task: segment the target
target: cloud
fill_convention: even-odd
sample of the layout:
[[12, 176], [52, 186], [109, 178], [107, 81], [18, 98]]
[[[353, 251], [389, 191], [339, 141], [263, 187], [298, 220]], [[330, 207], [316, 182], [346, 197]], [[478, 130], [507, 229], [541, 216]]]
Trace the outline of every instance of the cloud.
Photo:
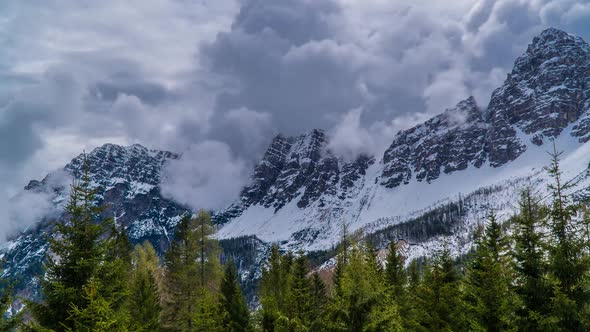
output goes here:
[[[395, 132], [435, 115], [472, 94], [483, 107], [529, 42], [543, 29], [552, 25], [589, 39], [590, 5], [583, 0], [459, 0], [455, 1], [309, 0], [226, 0], [182, 1], [178, 0], [16, 1], [0, 4], [0, 81], [0, 179], [5, 197], [18, 192], [29, 179], [36, 178], [65, 163], [84, 148], [88, 150], [105, 142], [139, 143], [155, 148], [184, 152], [184, 160], [198, 161], [200, 166], [177, 166], [184, 176], [193, 171], [207, 174], [218, 159], [235, 165], [223, 171], [236, 181], [225, 181], [225, 176], [211, 178], [222, 182], [166, 190], [188, 203], [206, 206], [220, 206], [202, 196], [203, 188], [217, 188], [216, 199], [224, 203], [237, 192], [235, 183], [243, 183], [243, 169], [250, 169], [274, 134], [295, 135], [317, 127], [327, 129], [333, 140], [329, 147], [346, 158], [362, 153], [376, 154], [390, 143]], [[213, 146], [224, 151], [195, 159], [191, 156]]]
[[367, 129], [361, 127], [360, 119], [362, 114], [362, 109], [353, 109], [342, 117], [342, 120], [334, 128], [330, 134], [330, 137], [327, 149], [346, 160], [347, 161], [352, 161], [359, 155], [364, 154], [369, 155], [373, 155], [374, 139]]
[[397, 117], [392, 121], [388, 122], [384, 121], [377, 121], [363, 126], [362, 116], [366, 113], [363, 109], [359, 108], [351, 110], [343, 115], [339, 122], [329, 131], [329, 141], [326, 149], [337, 156], [348, 162], [352, 161], [360, 155], [374, 156], [378, 157], [382, 155], [387, 148], [391, 145], [392, 139], [395, 135], [398, 132], [425, 121], [429, 118], [429, 114], [420, 112], [412, 113], [402, 117]]
[[22, 90], [0, 110], [0, 173], [9, 175], [35, 152], [43, 147], [44, 141], [39, 132], [39, 126], [55, 126], [69, 117], [75, 117], [75, 113], [81, 103], [81, 93], [77, 82], [74, 77], [60, 70], [46, 72], [40, 83]]
[[219, 209], [225, 207], [236, 198], [243, 187], [247, 184], [248, 174], [243, 162], [234, 159], [227, 144], [215, 141], [206, 141], [192, 146], [182, 154], [180, 159], [168, 163], [163, 172], [164, 180], [161, 185], [161, 191], [164, 196], [171, 198], [194, 209]]
[[[72, 178], [64, 171], [56, 171], [49, 176], [44, 180], [47, 186], [45, 190], [32, 190], [19, 192], [16, 196], [8, 197], [0, 196], [0, 218], [3, 222], [0, 228], [0, 239], [4, 240], [24, 231], [28, 228], [44, 218], [48, 218], [57, 217], [63, 208], [64, 201], [57, 201], [55, 195], [54, 189], [61, 188], [66, 195], [69, 191], [69, 187], [72, 182]], [[0, 195], [5, 195], [1, 192]]]

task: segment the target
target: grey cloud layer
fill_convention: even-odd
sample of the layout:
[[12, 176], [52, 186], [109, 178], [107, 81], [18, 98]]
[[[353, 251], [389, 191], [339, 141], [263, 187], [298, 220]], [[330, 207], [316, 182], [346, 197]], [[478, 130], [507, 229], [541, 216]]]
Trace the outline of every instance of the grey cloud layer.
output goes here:
[[[137, 143], [184, 152], [183, 163], [172, 166], [178, 179], [171, 178], [167, 193], [196, 207], [220, 206], [240, 190], [226, 180], [216, 184], [178, 180], [204, 174], [211, 178], [229, 178], [235, 183], [243, 184], [251, 166], [274, 133], [296, 134], [317, 127], [329, 129], [333, 137], [331, 149], [348, 159], [359, 153], [378, 153], [396, 131], [442, 111], [472, 94], [484, 107], [493, 88], [497, 87], [532, 37], [548, 26], [555, 26], [589, 39], [590, 4], [581, 0], [472, 0], [444, 1], [317, 0], [171, 1], [166, 0], [100, 1], [42, 1], [24, 2], [15, 0], [0, 4], [0, 105], [0, 179], [7, 188], [21, 188], [27, 178], [37, 178], [48, 170], [40, 155], [63, 164], [81, 150], [106, 141]], [[79, 143], [59, 148], [49, 142], [62, 142], [67, 137]], [[223, 169], [207, 166], [230, 161], [237, 168]], [[219, 192], [214, 202], [202, 194], [213, 188]], [[212, 146], [221, 149], [224, 153], [206, 153]]]

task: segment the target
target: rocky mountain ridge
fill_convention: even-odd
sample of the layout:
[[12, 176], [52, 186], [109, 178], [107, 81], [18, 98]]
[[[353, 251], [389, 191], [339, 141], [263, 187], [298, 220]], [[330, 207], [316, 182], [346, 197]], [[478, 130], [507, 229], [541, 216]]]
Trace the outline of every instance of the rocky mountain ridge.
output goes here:
[[[487, 107], [483, 108], [471, 96], [424, 123], [398, 133], [382, 156], [358, 156], [354, 161], [345, 161], [328, 150], [329, 135], [320, 129], [296, 137], [276, 136], [253, 171], [251, 183], [243, 189], [238, 200], [214, 215], [225, 255], [249, 259], [237, 259], [244, 279], [256, 278], [269, 243], [278, 242], [283, 248], [311, 252], [330, 250], [338, 242], [343, 224], [347, 224], [351, 231], [359, 230], [384, 242], [406, 238], [410, 244], [409, 255], [414, 257], [449, 240], [458, 254], [471, 247], [470, 233], [485, 217], [486, 212], [491, 206], [504, 218], [514, 211], [515, 194], [521, 186], [530, 185], [543, 188], [544, 180], [540, 167], [546, 159], [547, 143], [554, 140], [559, 147], [566, 150], [566, 176], [581, 176], [577, 190], [584, 194], [588, 189], [587, 173], [590, 131], [590, 47], [580, 38], [555, 29], [547, 29], [535, 38], [523, 55], [516, 60], [514, 68], [500, 87], [494, 91]], [[149, 240], [161, 251], [165, 249], [181, 216], [188, 212], [186, 208], [162, 196], [159, 189], [162, 167], [180, 156], [171, 152], [151, 150], [138, 145], [123, 147], [107, 144], [88, 154], [92, 183], [99, 189], [99, 203], [106, 203], [105, 215], [114, 216], [123, 224], [134, 242]], [[40, 262], [47, 248], [42, 234], [51, 234], [53, 219], [44, 219], [33, 228], [11, 241], [2, 255], [7, 262], [4, 276], [34, 275], [40, 272]], [[31, 181], [24, 190], [50, 193], [54, 204], [59, 207], [67, 196], [67, 186], [54, 184], [51, 174], [42, 181]], [[79, 176], [82, 160], [80, 156], [64, 167], [63, 172], [74, 177]]]

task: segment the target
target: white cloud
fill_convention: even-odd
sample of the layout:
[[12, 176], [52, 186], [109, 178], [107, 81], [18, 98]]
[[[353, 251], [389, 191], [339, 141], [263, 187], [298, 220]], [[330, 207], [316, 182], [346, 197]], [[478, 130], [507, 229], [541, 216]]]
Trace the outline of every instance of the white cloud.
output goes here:
[[244, 161], [236, 160], [232, 155], [229, 146], [224, 143], [213, 141], [206, 141], [192, 146], [182, 154], [181, 158], [168, 164], [164, 171], [161, 187], [162, 194], [194, 209], [218, 209], [226, 206], [238, 197], [240, 191], [247, 182], [248, 176]]
[[[502, 82], [517, 56], [525, 50], [532, 37], [550, 25], [589, 38], [590, 5], [583, 0], [460, 0], [454, 1], [316, 0], [226, 0], [182, 1], [178, 0], [66, 1], [10, 1], [0, 4], [0, 81], [0, 135], [11, 139], [0, 140], [0, 182], [11, 191], [65, 163], [80, 151], [112, 140], [183, 152], [188, 156], [213, 144], [224, 151], [201, 159], [200, 164], [209, 166], [208, 157], [232, 162], [233, 168], [221, 170], [242, 184], [241, 168], [249, 169], [274, 133], [297, 134], [315, 127], [329, 129], [334, 139], [330, 147], [348, 159], [358, 153], [379, 154], [398, 130], [419, 122], [473, 94], [484, 108], [491, 93]], [[225, 194], [233, 197], [237, 187], [222, 182], [217, 200], [226, 202]], [[191, 170], [189, 162], [178, 171], [212, 172], [207, 168]], [[201, 197], [201, 186], [197, 185], [195, 197]], [[205, 199], [205, 206], [220, 205]], [[192, 195], [186, 187], [181, 192]]]

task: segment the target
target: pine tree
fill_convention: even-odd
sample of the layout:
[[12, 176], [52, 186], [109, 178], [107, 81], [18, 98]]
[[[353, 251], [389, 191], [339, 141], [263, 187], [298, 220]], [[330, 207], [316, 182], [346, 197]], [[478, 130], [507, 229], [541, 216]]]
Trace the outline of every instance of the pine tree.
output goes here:
[[65, 327], [65, 331], [72, 332], [91, 332], [127, 331], [127, 323], [122, 316], [126, 314], [113, 309], [111, 300], [102, 294], [106, 293], [105, 286], [99, 279], [92, 279], [88, 284], [84, 286], [81, 296], [87, 301], [84, 307], [79, 307], [72, 303], [70, 307], [68, 322], [70, 326]]
[[491, 210], [485, 231], [476, 242], [476, 249], [475, 254], [468, 267], [467, 277], [465, 281], [466, 289], [466, 301], [470, 317], [470, 330], [479, 331], [503, 331], [507, 329], [511, 320], [510, 316], [513, 311], [512, 304], [514, 303], [509, 287], [512, 274], [509, 268], [509, 261], [506, 256], [508, 249], [508, 241], [500, 225], [496, 219], [495, 214]]
[[[38, 327], [52, 329], [58, 331], [75, 328], [72, 314], [74, 307], [78, 312], [82, 311], [91, 304], [91, 299], [87, 296], [82, 296], [91, 289], [90, 281], [100, 276], [101, 266], [104, 265], [108, 247], [105, 243], [109, 239], [106, 232], [109, 219], [99, 221], [102, 208], [95, 205], [95, 189], [91, 188], [88, 170], [88, 164], [85, 158], [83, 173], [81, 181], [76, 180], [71, 187], [70, 199], [66, 209], [67, 219], [62, 222], [58, 222], [55, 227], [57, 236], [49, 238], [49, 247], [45, 269], [45, 277], [41, 281], [41, 289], [44, 297], [41, 303], [28, 302], [27, 304]], [[97, 288], [102, 291], [103, 287]]]
[[275, 321], [281, 316], [287, 317], [291, 311], [289, 307], [289, 292], [291, 284], [292, 255], [281, 256], [278, 245], [274, 244], [271, 248], [270, 254], [266, 266], [263, 271], [260, 287], [260, 302], [262, 306], [262, 327], [264, 331], [274, 331], [275, 327]]
[[322, 315], [324, 314], [324, 310], [328, 300], [327, 293], [326, 285], [321, 278], [318, 272], [313, 272], [311, 279], [311, 294], [312, 298], [310, 317], [312, 324], [310, 327], [311, 330], [320, 330], [322, 326], [320, 326], [322, 322], [321, 321]]
[[251, 331], [248, 307], [243, 296], [238, 280], [236, 268], [233, 261], [229, 260], [226, 264], [225, 271], [220, 288], [221, 296], [221, 306], [223, 314], [223, 331], [234, 332]]
[[72, 306], [69, 319], [75, 326], [69, 330], [76, 331], [110, 331], [115, 330], [122, 331], [126, 330], [130, 319], [127, 305], [129, 293], [129, 273], [131, 266], [131, 245], [124, 228], [117, 225], [114, 219], [110, 218], [103, 221], [107, 230], [101, 243], [104, 250], [104, 257], [97, 269], [96, 275], [91, 279], [89, 284], [84, 287], [82, 296], [88, 301], [87, 307]]
[[333, 287], [334, 291], [337, 292], [341, 291], [340, 286], [340, 279], [346, 266], [348, 262], [348, 258], [351, 241], [350, 235], [348, 230], [348, 226], [344, 221], [342, 224], [341, 236], [341, 240], [339, 244], [337, 249], [336, 260], [336, 264], [332, 279]]
[[290, 305], [293, 311], [292, 318], [297, 319], [301, 325], [309, 327], [313, 321], [311, 314], [313, 301], [311, 280], [308, 277], [309, 268], [307, 258], [303, 253], [300, 253], [294, 263], [292, 275], [292, 282], [290, 292], [290, 299], [291, 303]]
[[401, 299], [396, 301], [399, 306], [399, 311], [402, 318], [402, 323], [405, 330], [410, 331], [428, 331], [419, 323], [426, 320], [426, 309], [420, 296], [419, 297], [422, 285], [421, 267], [418, 260], [414, 259], [409, 264], [404, 274], [407, 276], [407, 288], [402, 293]]
[[219, 282], [218, 243], [209, 236], [214, 232], [208, 212], [200, 211], [195, 219], [185, 217], [178, 225], [176, 236], [165, 255], [165, 263], [164, 286], [167, 295], [163, 300], [163, 323], [165, 330], [176, 331], [211, 329], [215, 328], [221, 323], [218, 322], [215, 308]]
[[436, 253], [429, 267], [426, 268], [424, 277], [418, 291], [418, 297], [421, 308], [420, 325], [430, 331], [436, 331], [467, 330], [465, 324], [465, 320], [463, 316], [463, 305], [461, 299], [460, 278], [453, 261], [450, 255], [450, 251], [446, 248]]
[[391, 241], [389, 245], [389, 251], [386, 262], [385, 274], [385, 278], [388, 284], [391, 289], [391, 294], [396, 301], [401, 301], [403, 298], [404, 290], [407, 280], [406, 272], [404, 266], [404, 259], [400, 254], [398, 250], [394, 241]]
[[552, 240], [549, 247], [549, 270], [556, 283], [554, 289], [555, 293], [553, 299], [553, 314], [559, 321], [558, 325], [568, 331], [586, 331], [590, 326], [586, 326], [585, 307], [590, 299], [590, 294], [587, 283], [588, 273], [590, 269], [590, 263], [583, 251], [587, 246], [583, 237], [583, 230], [580, 223], [576, 223], [573, 219], [578, 209], [576, 205], [572, 204], [567, 192], [572, 187], [571, 183], [563, 181], [559, 161], [560, 155], [554, 146], [551, 164], [548, 168], [548, 172], [553, 179], [553, 183], [549, 185], [552, 196], [549, 227]]
[[547, 264], [544, 253], [545, 244], [540, 229], [546, 214], [545, 209], [539, 205], [537, 198], [533, 197], [530, 189], [526, 189], [521, 194], [519, 205], [519, 214], [512, 218], [514, 247], [512, 252], [515, 274], [514, 291], [521, 305], [515, 311], [517, 318], [516, 324], [526, 331], [544, 331], [548, 328], [545, 322], [550, 313], [549, 306], [552, 291], [547, 276]]
[[[399, 314], [402, 319], [402, 324], [405, 330], [419, 330], [418, 319], [419, 315], [416, 306], [416, 302], [413, 297], [419, 284], [419, 273], [416, 260], [410, 264], [410, 269], [406, 270], [404, 266], [404, 259], [399, 252], [395, 242], [391, 241], [389, 245], [389, 252], [386, 259], [385, 276], [385, 280], [387, 287], [387, 296], [397, 305]], [[409, 278], [412, 282], [408, 283]]]
[[111, 309], [118, 314], [117, 320], [119, 325], [128, 325], [130, 317], [127, 308], [128, 299], [130, 291], [129, 285], [131, 266], [131, 255], [132, 249], [131, 244], [123, 225], [119, 226], [114, 219], [110, 218], [107, 222], [108, 229], [107, 236], [103, 241], [103, 245], [106, 249], [105, 258], [98, 270], [98, 274], [97, 278], [103, 285], [101, 294], [110, 304]]
[[130, 281], [130, 293], [128, 305], [130, 317], [130, 326], [132, 331], [159, 331], [161, 328], [161, 301], [156, 276], [158, 272], [158, 263], [159, 259], [152, 245], [147, 240], [141, 245], [137, 245], [134, 249], [132, 255], [132, 269]]

